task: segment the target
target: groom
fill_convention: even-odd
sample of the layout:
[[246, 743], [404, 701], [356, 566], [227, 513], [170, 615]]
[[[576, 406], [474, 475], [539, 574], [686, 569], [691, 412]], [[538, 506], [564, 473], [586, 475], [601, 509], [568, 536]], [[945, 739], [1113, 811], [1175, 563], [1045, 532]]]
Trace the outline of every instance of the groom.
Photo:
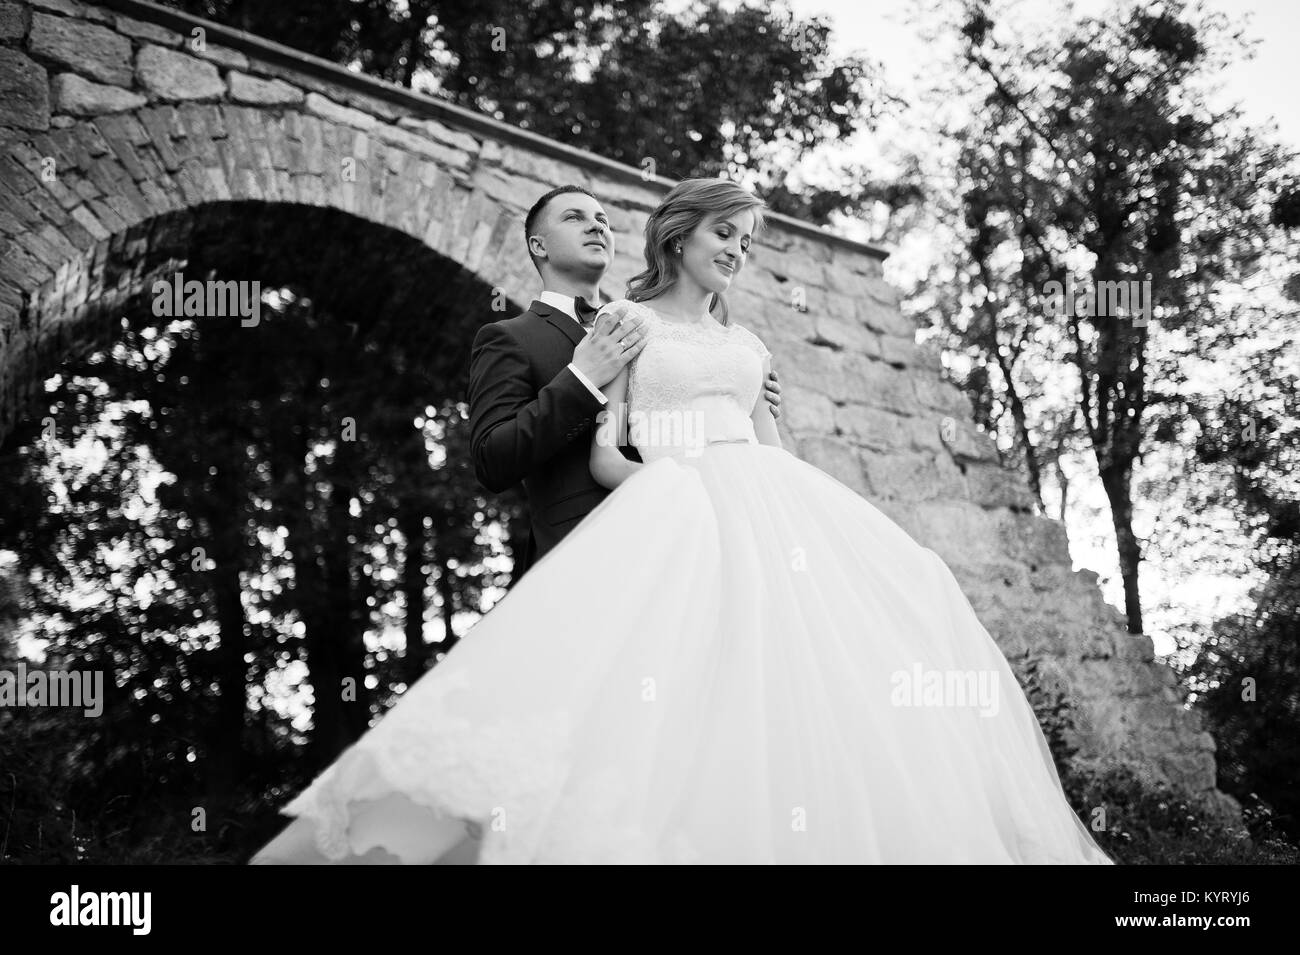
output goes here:
[[[528, 252], [543, 281], [543, 291], [523, 314], [481, 326], [472, 345], [469, 375], [471, 450], [476, 476], [485, 489], [499, 493], [522, 482], [530, 512], [530, 535], [521, 557], [516, 558], [513, 583], [555, 546], [610, 492], [592, 478], [588, 464], [595, 419], [607, 401], [601, 391], [640, 351], [646, 339], [642, 320], [630, 316], [621, 320], [607, 314], [596, 317], [600, 282], [614, 259], [614, 238], [601, 203], [590, 192], [576, 185], [564, 185], [540, 197], [525, 217], [525, 236]], [[773, 371], [765, 387], [775, 417], [780, 389]], [[622, 448], [624, 455], [640, 461], [634, 448]]]

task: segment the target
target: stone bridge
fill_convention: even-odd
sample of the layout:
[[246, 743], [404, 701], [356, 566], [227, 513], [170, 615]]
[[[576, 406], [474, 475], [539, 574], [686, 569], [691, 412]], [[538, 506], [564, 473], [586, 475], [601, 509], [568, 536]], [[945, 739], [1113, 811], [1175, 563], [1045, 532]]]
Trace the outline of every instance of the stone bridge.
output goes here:
[[[617, 296], [641, 265], [640, 236], [646, 216], [672, 182], [227, 28], [135, 0], [89, 5], [73, 0], [0, 1], [0, 417], [0, 440], [26, 440], [45, 379], [66, 359], [111, 342], [123, 309], [158, 278], [185, 266], [241, 268], [253, 278], [308, 277], [353, 306], [404, 310], [419, 322], [454, 313], [484, 322], [531, 300], [539, 284], [522, 243], [522, 214], [540, 193], [561, 182], [585, 185], [600, 197], [622, 242], [605, 294]], [[1215, 790], [1214, 741], [1180, 702], [1171, 670], [1154, 660], [1151, 639], [1127, 634], [1120, 614], [1103, 601], [1093, 572], [1073, 572], [1063, 525], [1032, 513], [1024, 477], [1000, 466], [991, 440], [975, 428], [966, 398], [942, 377], [937, 355], [919, 349], [895, 291], [882, 280], [883, 251], [774, 215], [732, 300], [736, 313], [774, 351], [787, 396], [781, 425], [786, 446], [868, 497], [951, 565], [985, 624], [1009, 656], [1033, 649], [1077, 706], [1081, 760], [1115, 757], [1232, 809]]]

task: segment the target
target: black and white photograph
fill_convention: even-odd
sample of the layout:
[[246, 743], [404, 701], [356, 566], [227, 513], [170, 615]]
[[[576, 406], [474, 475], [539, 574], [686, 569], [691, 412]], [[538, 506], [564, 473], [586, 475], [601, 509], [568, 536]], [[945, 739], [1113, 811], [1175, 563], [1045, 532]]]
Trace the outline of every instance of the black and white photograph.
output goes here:
[[1114, 936], [1159, 926], [1249, 938], [1251, 900], [1232, 875], [1300, 864], [1300, 125], [1290, 48], [1300, 31], [1300, 5], [1274, 0], [0, 0], [0, 868], [58, 886], [30, 922], [149, 935], [148, 898], [110, 899], [113, 871], [179, 884], [200, 868], [241, 868], [220, 884], [269, 891], [281, 865], [1067, 866], [1048, 876], [984, 873], [967, 892], [994, 898], [1001, 878], [1129, 887], [1087, 913]]

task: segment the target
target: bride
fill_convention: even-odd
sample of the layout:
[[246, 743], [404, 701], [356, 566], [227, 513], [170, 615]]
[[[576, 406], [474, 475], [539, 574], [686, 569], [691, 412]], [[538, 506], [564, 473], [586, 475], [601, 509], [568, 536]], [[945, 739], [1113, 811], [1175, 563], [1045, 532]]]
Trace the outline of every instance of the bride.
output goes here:
[[[295, 820], [253, 858], [253, 863], [1110, 863], [1066, 800], [1043, 733], [1008, 664], [942, 561], [845, 485], [785, 450], [761, 392], [771, 355], [759, 338], [729, 316], [723, 295], [744, 269], [763, 203], [732, 183], [700, 179], [678, 184], [647, 220], [647, 267], [606, 310], [642, 316], [649, 331], [642, 351], [604, 390], [609, 404], [591, 445], [590, 472], [613, 491], [368, 732], [283, 810]], [[617, 449], [625, 437], [643, 459], [629, 462]]]

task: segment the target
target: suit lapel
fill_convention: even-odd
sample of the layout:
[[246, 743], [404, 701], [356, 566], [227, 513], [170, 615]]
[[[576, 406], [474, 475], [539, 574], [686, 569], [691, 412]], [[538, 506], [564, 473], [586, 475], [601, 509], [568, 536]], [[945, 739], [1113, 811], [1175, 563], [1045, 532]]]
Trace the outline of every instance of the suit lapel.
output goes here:
[[539, 300], [534, 300], [531, 305], [531, 310], [564, 335], [574, 348], [582, 341], [586, 333], [580, 324], [564, 312], [549, 305]]

